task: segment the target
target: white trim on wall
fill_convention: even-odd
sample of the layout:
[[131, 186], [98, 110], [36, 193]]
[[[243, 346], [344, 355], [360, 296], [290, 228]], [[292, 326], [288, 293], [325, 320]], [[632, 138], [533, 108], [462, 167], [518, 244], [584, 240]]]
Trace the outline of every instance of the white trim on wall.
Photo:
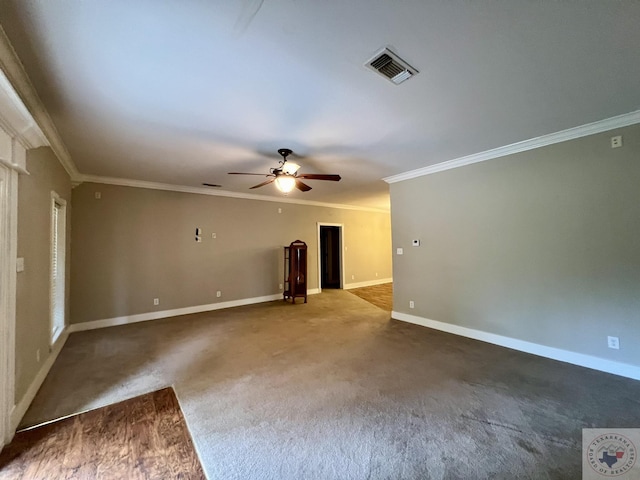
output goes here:
[[[157, 311], [98, 320], [86, 322], [70, 324], [67, 329], [69, 333], [96, 329], [128, 324], [177, 316], [223, 309], [284, 299], [282, 293], [279, 293], [270, 295], [229, 301], [181, 308], [161, 311]], [[319, 293], [319, 289], [308, 289], [307, 294], [311, 295]]]
[[17, 243], [17, 172], [4, 166], [0, 166], [0, 218], [3, 222], [0, 226], [0, 449], [13, 438], [15, 430], [11, 428], [11, 412], [14, 406], [15, 386], [15, 324], [16, 302], [16, 267]]
[[50, 353], [31, 383], [23, 396], [16, 404], [11, 414], [11, 425], [12, 431], [15, 431], [35, 397], [65, 344], [68, 338], [69, 332], [65, 329], [52, 346]]
[[1, 69], [0, 71], [0, 106], [0, 126], [8, 132], [12, 137], [17, 139], [26, 148], [36, 148], [41, 146], [48, 145], [48, 141], [23, 103], [7, 77]]
[[387, 177], [382, 180], [390, 184], [460, 167], [542, 147], [599, 133], [640, 123], [640, 109], [632, 112], [550, 134], [515, 143], [497, 148], [454, 159]]
[[78, 176], [79, 172], [60, 136], [52, 120], [44, 106], [6, 34], [0, 25], [0, 67], [10, 86], [15, 95], [14, 100], [17, 98], [24, 108], [19, 109], [22, 115], [27, 115], [28, 130], [21, 129], [20, 124], [12, 126], [15, 132], [19, 133], [18, 137], [26, 148], [35, 148], [41, 146], [49, 145], [73, 181]]
[[370, 207], [365, 207], [350, 205], [330, 203], [284, 197], [275, 197], [271, 196], [238, 192], [200, 187], [195, 187], [128, 179], [80, 174], [74, 183], [93, 183], [159, 190], [215, 196], [281, 203], [296, 204], [340, 209], [384, 213], [389, 213], [388, 210]]
[[392, 311], [391, 318], [454, 334], [516, 350], [543, 357], [592, 369], [633, 379], [640, 380], [640, 367], [620, 362], [605, 359], [538, 344], [478, 330], [429, 319], [399, 312]]
[[26, 173], [26, 147], [33, 139], [29, 137], [34, 133], [33, 122], [14, 90], [0, 70], [0, 136], [0, 218], [2, 222], [0, 226], [0, 448], [12, 439], [15, 431], [12, 427], [11, 416], [15, 404], [16, 308], [16, 283], [18, 203], [18, 173]]
[[[125, 316], [68, 325], [51, 348], [51, 352], [24, 394], [10, 412], [9, 421], [11, 432], [15, 431], [35, 397], [55, 362], [71, 333], [129, 324], [158, 319], [222, 309], [283, 299], [282, 293], [270, 295], [197, 306]], [[318, 289], [308, 289], [308, 295], [319, 294]]]
[[394, 282], [392, 278], [384, 278], [382, 279], [377, 279], [369, 281], [357, 282], [345, 284], [343, 288], [349, 290], [347, 289], [352, 289], [365, 287], [372, 286]]

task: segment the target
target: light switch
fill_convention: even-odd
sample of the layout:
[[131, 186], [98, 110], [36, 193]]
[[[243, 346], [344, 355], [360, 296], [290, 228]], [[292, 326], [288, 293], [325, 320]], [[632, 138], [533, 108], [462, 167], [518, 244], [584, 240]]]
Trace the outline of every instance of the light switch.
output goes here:
[[413, 240], [412, 241], [412, 246], [416, 247], [420, 246], [420, 241], [419, 239], [415, 239]]
[[16, 263], [16, 271], [19, 272], [23, 272], [25, 267], [24, 264], [24, 258], [22, 257], [18, 257]]

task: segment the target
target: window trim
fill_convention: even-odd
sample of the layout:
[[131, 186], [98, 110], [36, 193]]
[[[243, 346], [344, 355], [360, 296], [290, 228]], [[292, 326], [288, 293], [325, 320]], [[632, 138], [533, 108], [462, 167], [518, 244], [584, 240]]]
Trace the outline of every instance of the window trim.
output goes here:
[[[50, 301], [49, 310], [49, 338], [50, 346], [53, 347], [67, 327], [66, 308], [66, 255], [67, 231], [66, 233], [67, 221], [67, 201], [54, 191], [51, 191], [50, 218], [50, 269], [49, 278], [50, 282], [49, 289], [50, 289], [49, 296]], [[56, 304], [56, 293], [53, 275], [53, 259], [58, 245], [54, 244], [55, 223], [54, 212], [58, 209], [58, 228], [62, 223], [62, 241], [61, 248], [57, 252], [59, 257], [62, 253], [63, 261], [58, 265], [62, 272], [62, 306], [63, 310], [62, 314], [63, 318], [62, 325], [57, 325], [55, 308]], [[60, 228], [58, 234], [58, 243], [60, 243]]]

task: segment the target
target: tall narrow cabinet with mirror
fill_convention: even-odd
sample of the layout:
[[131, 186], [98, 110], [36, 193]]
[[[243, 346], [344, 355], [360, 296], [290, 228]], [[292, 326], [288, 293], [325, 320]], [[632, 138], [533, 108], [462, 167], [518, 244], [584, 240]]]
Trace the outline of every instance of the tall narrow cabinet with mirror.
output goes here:
[[307, 303], [307, 244], [299, 239], [284, 248], [284, 301], [290, 298], [294, 304], [297, 297], [304, 297], [304, 303]]

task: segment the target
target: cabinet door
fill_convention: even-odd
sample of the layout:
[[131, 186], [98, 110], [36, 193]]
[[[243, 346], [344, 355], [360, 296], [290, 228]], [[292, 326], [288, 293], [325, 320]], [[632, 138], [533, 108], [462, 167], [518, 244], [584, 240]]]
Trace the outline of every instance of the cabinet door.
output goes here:
[[293, 261], [294, 265], [292, 270], [294, 273], [294, 277], [292, 280], [296, 285], [295, 289], [296, 293], [305, 293], [307, 284], [306, 273], [306, 249], [302, 248], [296, 248], [293, 251]]

